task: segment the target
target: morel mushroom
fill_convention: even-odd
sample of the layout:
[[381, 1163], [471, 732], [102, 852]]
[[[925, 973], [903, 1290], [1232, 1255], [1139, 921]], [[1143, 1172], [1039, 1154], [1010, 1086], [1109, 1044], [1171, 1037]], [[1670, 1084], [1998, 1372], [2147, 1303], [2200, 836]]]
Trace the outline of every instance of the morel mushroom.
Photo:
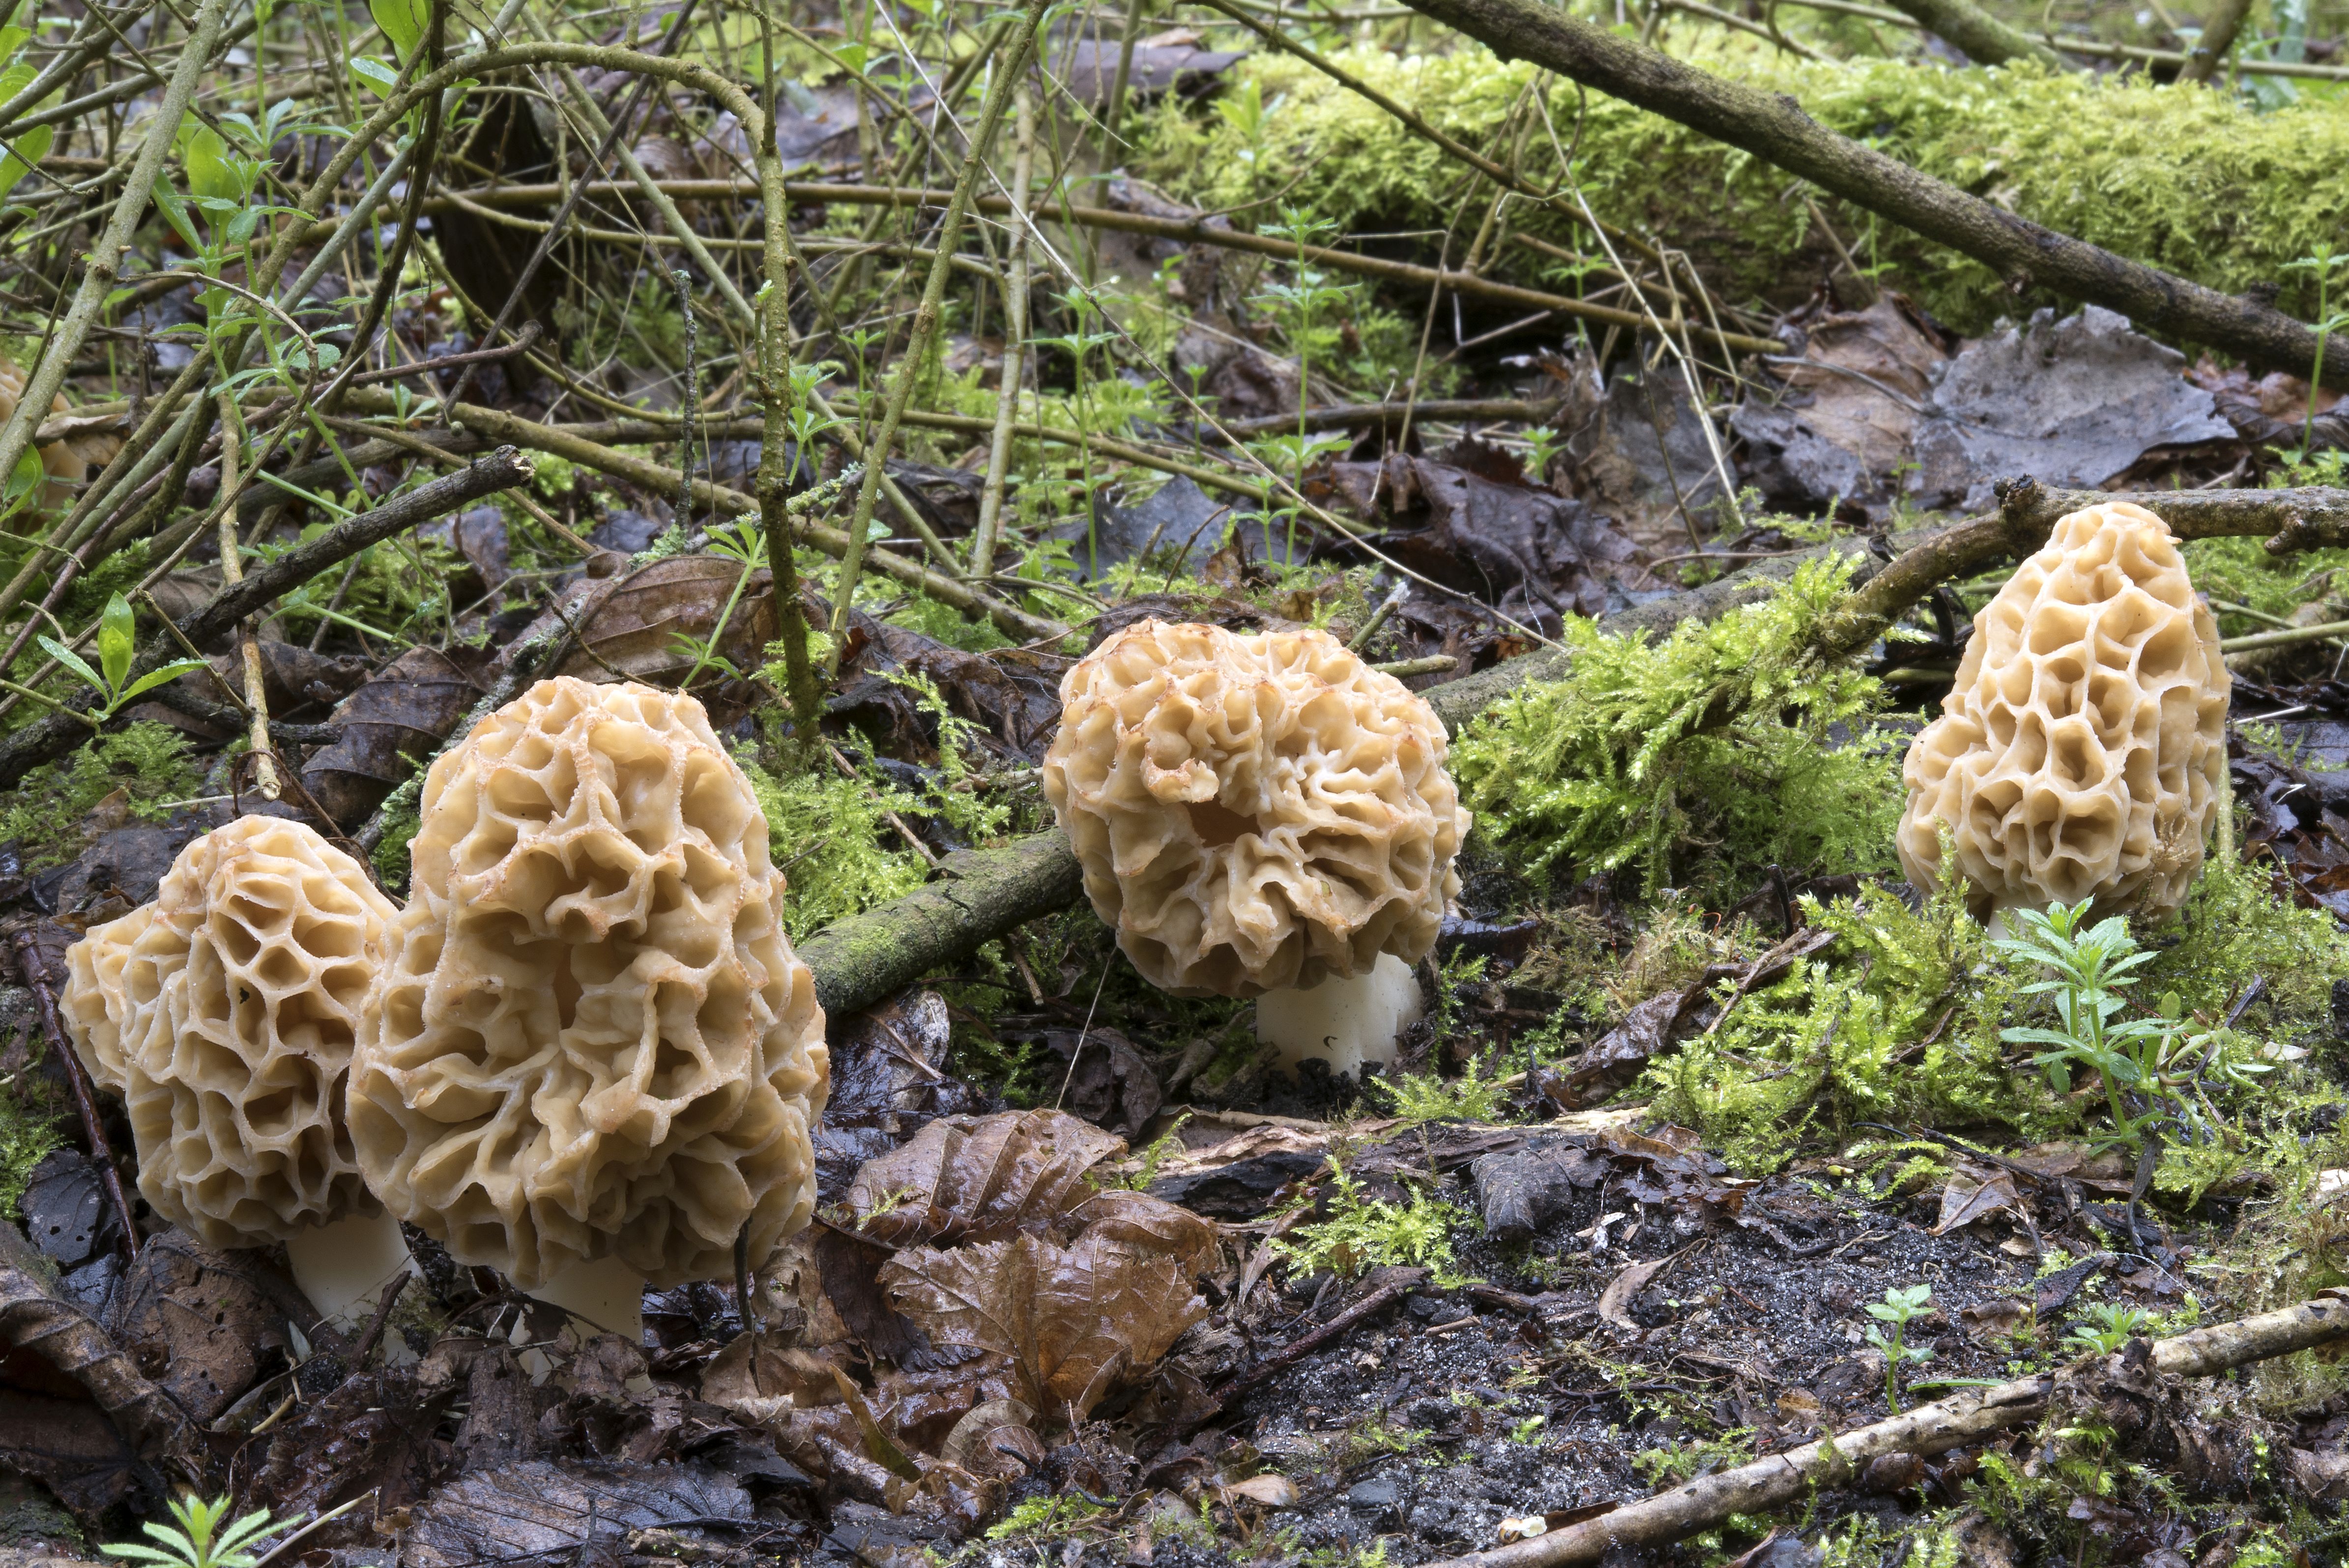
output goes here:
[[2229, 679], [2211, 612], [2195, 594], [2173, 537], [2158, 515], [2128, 503], [2109, 503], [2067, 515], [1975, 619], [1974, 631], [1941, 716], [1915, 737], [1904, 767], [1909, 797], [1897, 844], [1909, 879], [1929, 892], [1951, 870], [1941, 864], [1940, 828], [1947, 825], [1975, 916], [2094, 898], [2099, 913], [2166, 913], [2181, 904], [2202, 867], [2205, 841], [2223, 796]]
[[398, 1226], [366, 1189], [343, 1120], [344, 1086], [360, 1012], [396, 909], [356, 861], [297, 822], [246, 815], [193, 841], [180, 853], [151, 904], [93, 930], [70, 950], [63, 1010], [74, 1044], [94, 1078], [122, 1094], [134, 1137], [140, 1191], [157, 1212], [215, 1248], [284, 1242], [295, 1281], [326, 1318], [351, 1327], [369, 1311], [381, 1287], [411, 1265]]
[[1081, 863], [1087, 896], [1138, 971], [1159, 988], [1179, 994], [1257, 997], [1257, 1029], [1288, 1067], [1317, 1057], [1337, 1073], [1357, 1073], [1366, 1061], [1392, 1061], [1397, 1034], [1418, 1016], [1422, 999], [1409, 967], [1430, 951], [1459, 878], [1452, 862], [1470, 823], [1444, 765], [1447, 742], [1442, 723], [1422, 699], [1321, 632], [1303, 629], [1240, 636], [1213, 627], [1144, 620], [1112, 636], [1063, 677], [1061, 725], [1041, 765], [1044, 789]]
[[715, 735], [698, 701], [632, 683], [599, 686], [566, 677], [543, 682], [482, 722], [427, 774], [412, 859], [410, 905], [398, 919], [354, 1062], [348, 1112], [360, 1164], [391, 1211], [441, 1241], [459, 1261], [489, 1265], [595, 1327], [640, 1343], [643, 1287], [732, 1276], [738, 1237], [755, 1269], [809, 1219], [815, 1191], [810, 1131], [828, 1090], [828, 1060], [812, 974], [792, 954], [777, 916], [783, 882], [770, 862], [767, 826], [745, 776]]

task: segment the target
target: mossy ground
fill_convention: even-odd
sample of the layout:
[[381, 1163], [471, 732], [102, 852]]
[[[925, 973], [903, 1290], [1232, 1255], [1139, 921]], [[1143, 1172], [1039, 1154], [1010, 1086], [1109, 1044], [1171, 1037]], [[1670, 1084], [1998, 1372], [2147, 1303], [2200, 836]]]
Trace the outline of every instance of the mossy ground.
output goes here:
[[[2144, 80], [2017, 66], [1985, 70], [1876, 57], [1806, 62], [1754, 40], [1692, 25], [1666, 30], [1666, 46], [1693, 64], [1764, 92], [1789, 94], [1823, 125], [2052, 228], [2229, 293], [2274, 286], [2281, 306], [2306, 315], [2315, 306], [2311, 286], [2288, 265], [2339, 237], [2338, 215], [2349, 202], [2349, 114], [2315, 95], [2269, 114], [2226, 92], [2175, 93]], [[1522, 170], [1539, 183], [1558, 181], [1564, 151], [1573, 149], [1573, 177], [1597, 214], [1689, 250], [1733, 302], [1799, 299], [1834, 258], [1796, 181], [1768, 164], [1656, 116], [1471, 47], [1424, 54], [1371, 45], [1332, 51], [1336, 62], [1470, 146], [1517, 148]], [[1309, 195], [1317, 214], [1357, 230], [1420, 234], [1430, 251], [1447, 234], [1456, 258], [1484, 224], [1485, 201], [1462, 207], [1445, 155], [1322, 74], [1288, 57], [1260, 52], [1234, 69], [1268, 108], [1253, 125], [1171, 98], [1146, 120], [1140, 167], [1173, 193], [1252, 223], [1269, 219], [1273, 202]], [[1817, 200], [1843, 242], [1951, 327], [1971, 334], [2057, 299], [2027, 290], [2019, 296], [1992, 270], [1822, 197]], [[1571, 221], [1527, 202], [1511, 201], [1500, 215], [1501, 234], [1516, 228], [1603, 265]], [[1575, 292], [1578, 266], [1495, 238], [1485, 247], [1501, 272]]]

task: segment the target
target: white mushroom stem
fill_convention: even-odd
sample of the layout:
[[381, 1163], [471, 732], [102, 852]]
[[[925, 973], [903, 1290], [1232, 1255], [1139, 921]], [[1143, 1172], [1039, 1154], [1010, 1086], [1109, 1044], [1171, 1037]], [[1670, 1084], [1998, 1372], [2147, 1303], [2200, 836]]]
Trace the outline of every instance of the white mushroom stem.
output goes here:
[[379, 1210], [372, 1215], [352, 1215], [297, 1232], [285, 1242], [288, 1262], [296, 1284], [324, 1319], [347, 1334], [362, 1330], [377, 1309], [382, 1289], [414, 1265], [398, 1221], [389, 1213]]
[[1328, 977], [1310, 987], [1268, 992], [1256, 1002], [1257, 1039], [1276, 1046], [1282, 1069], [1294, 1074], [1299, 1063], [1315, 1058], [1328, 1062], [1332, 1075], [1359, 1075], [1365, 1063], [1392, 1064], [1401, 1033], [1422, 1016], [1424, 1003], [1412, 967], [1393, 954], [1381, 954], [1368, 973], [1349, 979]]
[[642, 1347], [643, 1340], [642, 1298], [647, 1282], [620, 1259], [606, 1258], [571, 1263], [556, 1272], [542, 1285], [527, 1293], [532, 1298], [567, 1312], [581, 1326], [582, 1338], [606, 1333], [616, 1334], [631, 1345]]

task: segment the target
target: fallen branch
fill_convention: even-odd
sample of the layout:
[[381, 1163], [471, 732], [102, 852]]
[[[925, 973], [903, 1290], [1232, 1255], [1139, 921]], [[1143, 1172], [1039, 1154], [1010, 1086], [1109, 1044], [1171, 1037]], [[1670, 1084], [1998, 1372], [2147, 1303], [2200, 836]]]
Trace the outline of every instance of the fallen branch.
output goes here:
[[[1755, 1514], [1780, 1508], [1886, 1454], [1939, 1454], [1989, 1434], [2036, 1419], [2045, 1411], [2057, 1375], [2044, 1373], [1924, 1406], [1846, 1435], [1826, 1438], [1693, 1480], [1602, 1515], [1517, 1542], [1432, 1564], [1428, 1568], [1556, 1568], [1597, 1561], [1616, 1546], [1659, 1547], [1721, 1525], [1733, 1514]], [[2193, 1331], [2154, 1344], [2151, 1364], [2156, 1372], [2173, 1376], [2204, 1376], [2349, 1337], [2349, 1301], [2330, 1291], [2294, 1308]]]
[[[2320, 360], [2319, 337], [2308, 326], [2251, 298], [2228, 296], [2046, 228], [1819, 125], [1789, 96], [1770, 94], [1702, 71], [1536, 0], [1410, 0], [1413, 8], [1485, 44], [1504, 58], [1520, 58], [1751, 153], [1834, 194], [1993, 268], [2019, 295], [2035, 286], [2116, 310], [2141, 327], [2222, 350], [2255, 364], [2306, 376]], [[2349, 356], [2333, 356], [2323, 371], [2326, 384], [2349, 388]]]
[[[134, 674], [150, 671], [178, 654], [179, 640], [204, 647], [218, 640], [245, 617], [259, 613], [283, 595], [373, 545], [528, 481], [533, 472], [528, 460], [512, 447], [502, 447], [461, 470], [396, 496], [247, 575], [178, 621], [176, 638], [159, 638], [150, 644], [134, 666]], [[31, 769], [69, 753], [93, 733], [88, 712], [95, 699], [85, 697], [0, 739], [0, 789], [14, 788]]]
[[[1400, 286], [1485, 299], [1523, 309], [1549, 311], [1611, 326], [1644, 331], [1651, 318], [1638, 312], [1514, 285], [1457, 269], [1433, 268], [1336, 248], [1305, 245], [1242, 229], [1210, 226], [1207, 217], [1171, 218], [1097, 207], [1053, 205], [1050, 215], [1081, 226], [1252, 253], [1288, 262], [1301, 260]], [[494, 210], [557, 205], [571, 188], [612, 199], [635, 195], [635, 186], [623, 182], [597, 182], [581, 186], [512, 184], [463, 192], [423, 202], [427, 213], [465, 203]], [[947, 208], [953, 192], [925, 188], [791, 182], [784, 188], [791, 202], [802, 204], [845, 204]], [[758, 188], [745, 181], [660, 181], [660, 192], [677, 200], [721, 201], [758, 197]], [[1783, 343], [1755, 335], [1717, 330], [1705, 323], [1691, 322], [1689, 330], [1733, 352], [1783, 353]], [[979, 196], [970, 202], [971, 210], [995, 216], [1009, 216], [1009, 202], [1000, 196]], [[308, 231], [323, 238], [332, 228], [323, 222]]]
[[46, 1047], [56, 1056], [65, 1074], [91, 1155], [98, 1168], [101, 1182], [121, 1229], [127, 1253], [135, 1260], [139, 1250], [139, 1231], [98, 1106], [88, 1072], [71, 1043], [58, 1012], [53, 981], [33, 930], [27, 928], [16, 930], [9, 942], [20, 973], [35, 998]]

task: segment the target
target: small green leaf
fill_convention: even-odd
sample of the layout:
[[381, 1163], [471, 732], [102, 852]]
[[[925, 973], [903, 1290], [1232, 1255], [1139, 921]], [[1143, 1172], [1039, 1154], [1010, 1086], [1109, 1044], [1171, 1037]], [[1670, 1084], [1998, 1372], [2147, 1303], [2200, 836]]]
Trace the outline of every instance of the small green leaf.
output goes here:
[[100, 664], [109, 691], [119, 691], [129, 673], [135, 649], [136, 620], [132, 607], [123, 595], [119, 592], [112, 594], [101, 616], [98, 639]]
[[388, 98], [398, 80], [398, 69], [379, 57], [362, 56], [353, 57], [349, 62], [350, 74], [378, 98]]
[[98, 671], [92, 669], [79, 654], [51, 637], [43, 634], [36, 639], [40, 647], [53, 659], [77, 674], [95, 691], [101, 695], [107, 694], [109, 688]]
[[429, 11], [425, 0], [369, 0], [369, 11], [375, 21], [393, 45], [399, 58], [404, 60], [412, 56], [422, 40], [429, 20]]
[[140, 677], [119, 693], [119, 701], [126, 702], [142, 693], [187, 673], [210, 668], [202, 659], [182, 659], [167, 664]]

